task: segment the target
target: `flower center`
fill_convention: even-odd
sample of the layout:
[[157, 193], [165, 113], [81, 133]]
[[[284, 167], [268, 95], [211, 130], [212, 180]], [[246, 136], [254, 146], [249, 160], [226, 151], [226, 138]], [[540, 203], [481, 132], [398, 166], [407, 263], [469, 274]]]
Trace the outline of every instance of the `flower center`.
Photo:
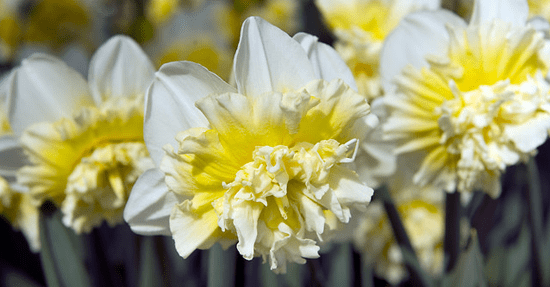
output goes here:
[[111, 224], [121, 221], [123, 207], [133, 183], [142, 172], [154, 166], [143, 143], [143, 102], [141, 98], [130, 99], [121, 97], [108, 100], [100, 107], [83, 107], [74, 117], [61, 119], [53, 123], [47, 122], [35, 124], [26, 129], [21, 138], [21, 143], [31, 163], [18, 170], [17, 179], [19, 183], [28, 187], [33, 196], [39, 204], [48, 198], [63, 209], [65, 224], [75, 229], [76, 232], [86, 232], [99, 225], [104, 218]]
[[77, 233], [88, 232], [95, 226], [99, 225], [104, 218], [111, 226], [122, 220], [122, 211], [135, 181], [146, 170], [154, 166], [154, 165], [143, 142], [125, 142], [123, 143], [107, 144], [95, 149], [90, 156], [82, 158], [68, 178], [65, 199], [62, 206], [64, 216], [63, 220], [66, 225], [72, 227]]
[[[240, 252], [247, 258], [252, 258], [254, 241], [250, 242], [250, 246], [246, 246], [247, 239], [240, 236], [248, 230], [256, 229], [258, 219], [266, 226], [275, 229], [282, 223], [293, 228], [299, 228], [301, 222], [311, 220], [310, 218], [300, 218], [294, 210], [300, 206], [295, 206], [301, 195], [296, 193], [301, 193], [317, 204], [331, 211], [343, 222], [347, 222], [351, 216], [349, 212], [340, 206], [334, 206], [328, 205], [325, 196], [329, 190], [329, 181], [332, 168], [339, 163], [347, 163], [353, 161], [358, 147], [357, 140], [351, 140], [344, 144], [339, 144], [335, 139], [321, 141], [314, 145], [306, 142], [301, 142], [290, 148], [282, 145], [273, 147], [267, 146], [257, 147], [253, 153], [253, 160], [243, 166], [237, 173], [234, 181], [228, 184], [223, 183], [223, 187], [226, 191], [224, 196], [213, 203], [219, 216], [218, 225], [224, 230], [229, 229], [235, 231], [239, 237], [239, 250], [248, 248], [248, 252]], [[241, 222], [236, 219], [236, 213], [243, 204], [249, 204], [258, 209], [254, 215], [254, 219], [248, 222]], [[316, 230], [319, 234], [323, 232], [320, 226], [321, 230]], [[304, 217], [309, 216], [305, 212]]]
[[491, 86], [480, 86], [478, 89], [461, 93], [451, 81], [451, 87], [455, 98], [444, 102], [441, 107], [436, 109], [436, 113], [440, 115], [438, 122], [442, 133], [440, 143], [447, 146], [447, 152], [451, 154], [460, 155], [457, 167], [459, 182], [458, 190], [472, 190], [478, 179], [477, 174], [483, 171], [502, 171], [509, 165], [513, 165], [521, 159], [525, 160], [529, 153], [525, 153], [521, 139], [510, 135], [508, 126], [520, 126], [541, 113], [548, 113], [549, 105], [545, 102], [548, 94], [548, 85], [543, 82], [542, 74], [538, 73], [537, 79], [530, 77], [520, 85], [510, 84], [509, 80], [501, 81]]

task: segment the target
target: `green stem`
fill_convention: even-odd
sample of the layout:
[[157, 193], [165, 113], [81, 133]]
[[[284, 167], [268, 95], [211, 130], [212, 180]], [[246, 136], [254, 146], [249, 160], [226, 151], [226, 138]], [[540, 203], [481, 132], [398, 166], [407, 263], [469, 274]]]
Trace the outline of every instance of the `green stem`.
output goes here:
[[219, 244], [216, 244], [208, 250], [208, 280], [207, 285], [212, 287], [217, 286], [235, 286], [235, 275], [236, 267], [235, 269], [236, 256], [240, 256], [237, 253], [235, 248], [231, 248], [225, 251], [222, 248]]
[[328, 281], [328, 286], [354, 286], [353, 281], [353, 264], [352, 251], [350, 243], [343, 243], [338, 245], [336, 249], [332, 254], [331, 261], [331, 266]]
[[319, 259], [309, 259], [306, 264], [308, 267], [310, 271], [311, 277], [311, 285], [314, 286], [324, 286], [323, 282], [325, 282], [325, 279], [321, 264], [320, 263]]
[[532, 280], [533, 286], [543, 286], [543, 281], [541, 265], [541, 257], [542, 245], [541, 241], [543, 234], [542, 200], [540, 180], [538, 168], [534, 158], [531, 158], [527, 164], [528, 176], [528, 188], [529, 220], [532, 236], [532, 259], [534, 265], [532, 269]]
[[453, 193], [446, 193], [445, 231], [444, 244], [445, 260], [445, 271], [450, 272], [453, 268], [457, 262], [460, 251], [460, 218], [461, 214], [460, 195], [457, 191]]
[[396, 208], [389, 192], [383, 187], [376, 191], [377, 194], [383, 202], [385, 210], [391, 224], [394, 235], [401, 249], [404, 261], [411, 276], [412, 284], [415, 286], [432, 286], [432, 283], [420, 265], [417, 257]]

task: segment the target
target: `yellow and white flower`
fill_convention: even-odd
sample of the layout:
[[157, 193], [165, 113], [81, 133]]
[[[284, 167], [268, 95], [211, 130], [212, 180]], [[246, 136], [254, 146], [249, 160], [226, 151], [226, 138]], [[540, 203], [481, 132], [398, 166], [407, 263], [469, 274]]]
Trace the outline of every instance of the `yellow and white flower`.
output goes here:
[[549, 46], [542, 33], [527, 22], [527, 3], [522, 1], [476, 1], [472, 18], [469, 24], [448, 11], [419, 12], [406, 17], [388, 39], [382, 51], [381, 61], [385, 90], [389, 93], [384, 100], [391, 111], [390, 115], [383, 128], [386, 140], [394, 140], [398, 143], [397, 154], [415, 153], [422, 154], [422, 162], [414, 178], [414, 182], [422, 185], [432, 183], [449, 192], [456, 191], [469, 192], [475, 189], [483, 190], [495, 198], [500, 194], [500, 175], [507, 167], [531, 156], [546, 139], [550, 125], [548, 83], [544, 80], [550, 64]]
[[360, 93], [366, 96], [369, 102], [382, 94], [382, 88], [380, 83], [379, 64], [381, 48], [384, 40], [397, 25], [401, 19], [410, 13], [421, 10], [433, 10], [439, 8], [440, 0], [316, 0], [315, 2], [327, 24], [335, 33], [337, 40], [334, 44], [335, 48], [346, 62], [354, 74]]
[[157, 67], [169, 62], [186, 60], [198, 63], [220, 76], [223, 80], [228, 80], [231, 69], [232, 57], [234, 50], [230, 42], [227, 38], [219, 29], [228, 23], [222, 23], [218, 18], [218, 11], [223, 5], [217, 1], [210, 1], [195, 9], [189, 10], [180, 9], [168, 20], [161, 26], [156, 29], [155, 36], [150, 43], [145, 46], [145, 49], [150, 55]]
[[4, 84], [8, 92], [9, 121], [14, 135], [18, 137], [28, 159], [27, 164], [17, 171], [17, 181], [19, 185], [27, 187], [37, 206], [48, 199], [61, 208], [65, 225], [74, 229], [77, 233], [88, 232], [105, 220], [111, 225], [122, 221], [122, 212], [131, 188], [139, 175], [154, 165], [149, 156], [143, 140], [143, 95], [154, 74], [154, 67], [137, 43], [125, 36], [116, 36], [104, 44], [92, 58], [88, 75], [88, 81], [57, 58], [42, 54], [36, 54], [27, 59], [9, 75]]
[[190, 62], [169, 63], [161, 67], [147, 93], [144, 133], [147, 146], [158, 167], [148, 171], [136, 182], [124, 213], [125, 219], [136, 233], [172, 235], [178, 252], [184, 259], [196, 249], [205, 249], [219, 241], [224, 247], [237, 241], [237, 249], [246, 260], [259, 255], [268, 260], [274, 272], [285, 272], [287, 261], [305, 264], [305, 258], [318, 258], [318, 242], [339, 222], [348, 223], [354, 207], [362, 208], [369, 203], [373, 192], [347, 164], [353, 161], [362, 130], [357, 131], [369, 113], [369, 106], [363, 97], [356, 92], [352, 74], [334, 50], [310, 35], [300, 33], [293, 38], [260, 18], [252, 17], [244, 21], [240, 43], [234, 61], [235, 88], [201, 66]]
[[233, 49], [238, 44], [240, 28], [243, 21], [250, 16], [257, 16], [266, 20], [289, 34], [293, 34], [299, 31], [301, 26], [300, 20], [300, 1], [286, 0], [265, 0], [261, 1], [235, 0], [222, 0], [221, 2], [225, 4], [219, 7], [218, 12], [218, 21], [223, 24], [216, 27], [225, 33], [227, 39], [233, 44]]

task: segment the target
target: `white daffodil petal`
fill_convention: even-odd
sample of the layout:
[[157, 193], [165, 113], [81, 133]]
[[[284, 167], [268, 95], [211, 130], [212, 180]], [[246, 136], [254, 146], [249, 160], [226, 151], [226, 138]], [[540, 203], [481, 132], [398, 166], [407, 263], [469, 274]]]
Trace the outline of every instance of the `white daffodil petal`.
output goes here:
[[429, 65], [427, 64], [425, 57], [430, 54], [445, 54], [448, 46], [449, 36], [445, 27], [447, 23], [452, 26], [466, 26], [466, 23], [459, 17], [449, 11], [441, 10], [432, 12], [426, 11], [418, 12], [411, 14], [401, 21], [401, 22], [386, 39], [380, 55], [380, 72], [383, 87], [386, 93], [393, 93], [395, 88], [393, 80], [396, 75], [400, 74], [404, 67], [410, 64], [417, 68]]
[[550, 115], [542, 114], [523, 123], [515, 125], [507, 125], [504, 131], [507, 135], [514, 143], [517, 148], [521, 151], [527, 153], [534, 151], [534, 150], [545, 142], [548, 136], [548, 132], [550, 129]]
[[93, 105], [93, 100], [89, 92], [86, 80], [79, 74], [70, 68], [63, 62], [55, 57], [44, 54], [35, 54], [22, 62], [21, 66], [13, 71], [13, 75], [3, 83], [8, 85], [9, 92], [12, 96], [8, 106], [10, 126], [16, 135], [20, 135], [24, 129], [34, 123], [45, 121], [55, 121], [63, 117], [70, 117], [75, 110], [84, 105]]
[[235, 89], [226, 83], [217, 76], [198, 64], [190, 62], [172, 62], [162, 66], [155, 76], [153, 82], [147, 92], [145, 107], [144, 139], [151, 156], [158, 167], [164, 153], [162, 147], [168, 143], [175, 147], [179, 146], [175, 139], [177, 134], [192, 127], [207, 127], [208, 123], [205, 117], [194, 105], [196, 101], [209, 95], [235, 91]]
[[493, 21], [495, 19], [500, 19], [504, 21], [513, 23], [515, 25], [519, 25], [524, 26], [527, 20], [529, 8], [527, 1], [521, 0], [505, 0], [497, 1], [475, 0], [474, 3], [472, 16], [470, 21], [470, 25], [479, 25]]
[[197, 248], [209, 248], [213, 243], [210, 237], [218, 231], [219, 233], [218, 218], [214, 209], [210, 209], [198, 215], [188, 211], [193, 209], [191, 202], [187, 200], [176, 206], [175, 205], [170, 218], [170, 226], [172, 234], [178, 254], [184, 258], [186, 258]]
[[286, 33], [262, 19], [257, 17], [250, 17], [243, 23], [240, 42], [235, 55], [234, 66], [235, 77], [239, 93], [249, 96], [259, 96], [266, 92], [285, 92], [299, 89], [316, 77], [313, 68], [303, 48]]
[[337, 197], [340, 204], [345, 205], [351, 204], [359, 206], [366, 206], [371, 200], [374, 191], [359, 180], [358, 175], [354, 171], [338, 166], [334, 166], [331, 170], [330, 185]]
[[134, 40], [127, 36], [118, 35], [112, 38], [100, 47], [91, 59], [88, 75], [91, 92], [97, 105], [111, 97], [119, 97], [123, 96], [130, 97], [136, 96], [144, 94], [154, 75], [155, 67], [141, 48]]
[[243, 257], [248, 260], [252, 260], [254, 255], [254, 247], [258, 234], [258, 226], [257, 228], [258, 219], [264, 206], [260, 203], [251, 204], [247, 202], [243, 202], [234, 206], [233, 213], [235, 213], [233, 221], [239, 240], [237, 248]]
[[148, 170], [138, 179], [134, 185], [127, 202], [123, 213], [124, 219], [130, 226], [134, 232], [143, 235], [170, 235], [169, 218], [173, 207], [180, 202], [174, 193], [169, 192], [164, 180], [164, 173], [158, 169], [154, 168]]
[[353, 74], [347, 65], [342, 59], [340, 55], [333, 48], [326, 44], [318, 42], [318, 38], [312, 35], [305, 33], [298, 33], [292, 38], [299, 42], [306, 52], [309, 59], [313, 65], [316, 78], [323, 79], [330, 82], [332, 80], [338, 78], [342, 79], [349, 86], [356, 91], [358, 90]]

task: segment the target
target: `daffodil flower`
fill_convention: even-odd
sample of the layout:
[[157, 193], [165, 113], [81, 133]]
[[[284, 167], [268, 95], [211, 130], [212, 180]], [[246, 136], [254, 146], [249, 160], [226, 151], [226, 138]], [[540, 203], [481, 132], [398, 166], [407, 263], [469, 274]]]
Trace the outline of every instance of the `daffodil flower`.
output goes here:
[[161, 67], [147, 93], [144, 132], [145, 142], [158, 168], [147, 171], [135, 184], [124, 213], [125, 219], [136, 233], [172, 235], [177, 250], [184, 259], [197, 249], [207, 249], [217, 241], [226, 247], [236, 242], [239, 253], [247, 260], [259, 255], [268, 260], [274, 272], [285, 272], [287, 261], [305, 264], [305, 258], [318, 258], [318, 243], [339, 222], [348, 223], [355, 207], [361, 208], [368, 204], [373, 192], [347, 164], [354, 160], [360, 138], [364, 131], [358, 130], [369, 113], [369, 104], [356, 92], [352, 74], [334, 50], [310, 35], [299, 33], [293, 38], [260, 18], [252, 17], [244, 21], [240, 42], [234, 61], [235, 88], [201, 66], [190, 62], [169, 63]]
[[12, 152], [1, 150], [15, 158], [27, 157], [25, 165], [17, 170], [17, 183], [27, 188], [37, 206], [48, 199], [62, 209], [64, 224], [74, 229], [77, 233], [88, 232], [105, 220], [112, 225], [122, 221], [122, 212], [130, 191], [136, 179], [146, 170], [154, 166], [143, 141], [143, 95], [154, 74], [154, 67], [137, 43], [125, 36], [115, 36], [99, 49], [91, 60], [88, 81], [57, 58], [43, 54], [36, 54], [26, 59], [3, 82], [2, 89], [7, 90], [8, 98], [7, 106], [9, 122], [14, 136], [18, 139], [25, 155], [18, 148]]
[[501, 193], [500, 176], [506, 167], [527, 159], [547, 138], [550, 125], [548, 83], [544, 80], [549, 68], [548, 42], [544, 38], [544, 33], [538, 30], [540, 23], [532, 24], [527, 22], [527, 3], [523, 1], [476, 1], [472, 18], [468, 24], [454, 14], [443, 10], [435, 12], [418, 12], [404, 19], [388, 39], [382, 51], [381, 62], [383, 83], [388, 94], [384, 100], [391, 112], [383, 128], [385, 139], [398, 142], [397, 154], [415, 153], [421, 155], [422, 161], [413, 180], [419, 184], [433, 183], [447, 191], [462, 191], [483, 190], [495, 198]]
[[239, 39], [239, 33], [242, 22], [248, 17], [253, 16], [257, 16], [264, 19], [288, 33], [295, 33], [300, 30], [300, 2], [289, 0], [267, 0], [261, 1], [235, 0], [233, 1], [219, 1], [226, 4], [219, 7], [217, 15], [219, 23], [224, 23], [217, 27], [217, 28], [224, 33], [226, 37], [232, 44], [234, 48]]
[[440, 7], [440, 0], [316, 0], [315, 2], [326, 22], [337, 38], [334, 46], [353, 72], [360, 92], [370, 101], [382, 95], [382, 89], [380, 81], [379, 65], [381, 48], [384, 40], [397, 25], [401, 19], [410, 13], [421, 10], [434, 10]]
[[[220, 26], [226, 25], [218, 19], [219, 10], [225, 8], [225, 3], [218, 1], [210, 1], [195, 9], [181, 9], [173, 10], [170, 20], [165, 21], [163, 25], [156, 28], [155, 34], [155, 38], [146, 45], [145, 50], [148, 51], [157, 67], [169, 62], [185, 60], [199, 63], [225, 80], [229, 79], [231, 68], [234, 48], [222, 31], [220, 31]], [[154, 2], [172, 2], [170, 1], [152, 1], [151, 4]]]

